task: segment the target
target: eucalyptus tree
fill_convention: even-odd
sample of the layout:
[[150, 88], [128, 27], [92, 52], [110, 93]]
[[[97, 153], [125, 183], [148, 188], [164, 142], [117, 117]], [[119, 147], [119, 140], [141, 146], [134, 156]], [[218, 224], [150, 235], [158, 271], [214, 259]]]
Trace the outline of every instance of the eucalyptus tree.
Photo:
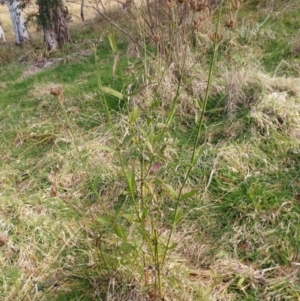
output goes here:
[[5, 34], [1, 23], [0, 24], [0, 44], [2, 44], [6, 42]]
[[63, 4], [62, 0], [35, 0], [38, 7], [37, 20], [39, 26], [43, 29], [45, 41], [46, 41], [49, 51], [51, 52], [55, 51], [58, 47], [68, 43], [70, 39], [69, 34], [66, 17], [66, 9]]
[[[17, 45], [20, 45], [29, 40], [30, 38], [24, 19], [22, 15], [22, 3], [18, 0], [0, 0], [1, 3], [4, 4], [6, 3], [8, 7], [12, 23], [15, 36], [15, 41]], [[4, 38], [5, 40], [4, 32], [2, 33]], [[2, 32], [3, 30], [1, 26]]]

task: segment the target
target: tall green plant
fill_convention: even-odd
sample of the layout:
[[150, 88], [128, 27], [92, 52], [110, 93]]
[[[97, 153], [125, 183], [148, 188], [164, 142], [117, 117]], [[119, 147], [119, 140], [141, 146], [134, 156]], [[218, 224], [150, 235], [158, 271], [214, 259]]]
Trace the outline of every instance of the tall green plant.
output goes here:
[[[201, 104], [201, 111], [197, 129], [197, 135], [194, 143], [189, 165], [185, 173], [181, 186], [177, 189], [161, 178], [159, 172], [164, 160], [164, 145], [163, 140], [175, 119], [182, 81], [179, 79], [174, 97], [168, 111], [165, 114], [165, 122], [159, 124], [147, 117], [155, 112], [155, 107], [151, 108], [146, 112], [140, 111], [140, 107], [132, 107], [127, 101], [130, 95], [102, 85], [100, 64], [96, 61], [100, 89], [109, 127], [113, 136], [115, 146], [114, 151], [126, 184], [128, 197], [133, 207], [133, 212], [129, 212], [124, 208], [118, 209], [118, 214], [110, 223], [113, 231], [125, 244], [130, 244], [141, 257], [143, 264], [145, 284], [148, 290], [152, 289], [157, 297], [162, 300], [164, 295], [163, 272], [167, 262], [169, 253], [176, 248], [176, 244], [172, 243], [172, 236], [176, 227], [185, 213], [180, 205], [185, 200], [192, 197], [198, 192], [194, 189], [184, 192], [188, 180], [201, 152], [199, 148], [200, 135], [209, 97], [215, 63], [218, 51], [218, 42], [217, 38], [221, 17], [222, 1], [219, 11], [215, 33], [214, 45], [204, 98]], [[120, 133], [114, 122], [114, 116], [110, 110], [106, 95], [108, 94], [125, 101], [127, 120], [126, 125], [128, 133], [128, 139], [120, 145], [119, 137]], [[166, 221], [162, 217], [165, 203], [169, 200], [175, 201], [167, 236], [163, 235], [163, 225]], [[130, 165], [123, 155], [126, 149], [134, 149], [136, 160]], [[115, 38], [111, 33], [109, 39], [112, 50], [116, 57], [119, 55]], [[134, 235], [128, 235], [122, 217], [135, 228]], [[107, 218], [102, 217], [98, 220], [107, 224]], [[184, 61], [179, 64], [184, 71]], [[152, 283], [149, 279], [154, 276]], [[124, 77], [119, 73], [120, 79]], [[114, 64], [114, 70], [116, 70], [116, 64]], [[187, 59], [183, 55], [183, 60]], [[147, 57], [143, 60], [147, 62]]]

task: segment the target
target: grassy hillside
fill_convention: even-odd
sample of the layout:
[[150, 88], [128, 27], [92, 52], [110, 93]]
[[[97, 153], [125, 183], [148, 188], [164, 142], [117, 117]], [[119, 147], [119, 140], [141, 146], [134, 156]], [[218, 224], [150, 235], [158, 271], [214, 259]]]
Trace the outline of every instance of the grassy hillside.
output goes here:
[[[44, 57], [44, 50], [30, 45], [15, 49], [11, 44], [0, 46], [0, 262], [2, 273], [0, 280], [0, 299], [5, 301], [22, 300], [225, 300], [300, 300], [300, 184], [299, 180], [300, 164], [300, 65], [299, 6], [296, 1], [280, 1], [273, 6], [264, 1], [245, 1], [237, 14], [237, 24], [230, 30], [225, 26], [231, 5], [224, 6], [219, 30], [220, 40], [214, 45], [214, 33], [217, 15], [194, 37], [193, 47], [183, 47], [181, 52], [159, 52], [147, 37], [141, 43], [149, 52], [137, 47], [102, 18], [71, 29], [72, 43], [50, 57]], [[133, 27], [125, 12], [112, 13], [127, 30]]]

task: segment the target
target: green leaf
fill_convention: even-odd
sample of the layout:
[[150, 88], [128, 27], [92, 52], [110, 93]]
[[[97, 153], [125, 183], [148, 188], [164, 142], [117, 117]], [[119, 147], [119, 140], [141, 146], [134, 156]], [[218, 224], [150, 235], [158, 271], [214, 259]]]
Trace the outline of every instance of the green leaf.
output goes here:
[[174, 222], [175, 224], [179, 222], [183, 215], [183, 209], [180, 207], [179, 206], [176, 210], [174, 218]]
[[192, 190], [188, 192], [181, 195], [180, 200], [181, 201], [186, 200], [186, 199], [191, 197], [195, 195], [197, 192], [197, 190]]
[[167, 146], [168, 145], [163, 145], [159, 151], [159, 154], [163, 155], [165, 150], [166, 150]]
[[134, 193], [136, 185], [135, 178], [135, 173], [133, 168], [129, 173], [129, 174], [126, 175], [127, 179], [127, 184], [128, 182], [129, 189], [131, 193]]
[[178, 244], [179, 243], [174, 243], [168, 247], [168, 250], [171, 250], [176, 248]]
[[130, 222], [135, 223], [136, 221], [136, 220], [132, 214], [123, 214], [122, 216], [127, 220]]
[[125, 242], [121, 244], [118, 249], [120, 251], [127, 252], [125, 253], [129, 252], [136, 251], [137, 247], [136, 249], [136, 246], [127, 242]]
[[96, 218], [98, 219], [97, 220], [100, 224], [105, 225], [109, 225], [111, 224], [111, 220], [106, 216], [100, 216]]
[[243, 277], [241, 277], [238, 282], [237, 285], [237, 287], [240, 291], [243, 287], [242, 286], [245, 280], [245, 278]]
[[167, 126], [171, 125], [170, 124], [173, 120], [176, 114], [176, 110], [175, 109], [170, 113], [168, 121], [166, 125]]
[[160, 101], [155, 101], [150, 105], [150, 109], [153, 109], [159, 106], [161, 103]]
[[115, 153], [115, 150], [109, 147], [105, 146], [96, 146], [95, 149], [100, 150], [101, 150], [113, 153], [114, 151]]
[[149, 241], [149, 233], [147, 233], [146, 229], [143, 227], [138, 227], [138, 229], [140, 232], [142, 236], [145, 241]]
[[195, 155], [192, 162], [190, 163], [193, 165], [197, 163], [200, 157], [204, 152], [206, 148], [205, 146], [202, 146], [200, 147], [196, 150]]
[[148, 141], [146, 139], [145, 143], [147, 147], [152, 154], [154, 154], [154, 150], [152, 144]]
[[163, 185], [170, 193], [173, 198], [177, 199], [178, 197], [178, 195], [172, 186], [168, 184], [163, 183]]
[[124, 99], [124, 95], [121, 93], [109, 87], [100, 87], [100, 89], [103, 93], [108, 94], [117, 98], [122, 99], [120, 100]]
[[114, 231], [116, 235], [122, 239], [126, 240], [124, 239], [126, 239], [126, 234], [125, 230], [122, 226], [118, 225], [114, 225], [113, 228]]
[[136, 106], [133, 110], [133, 111], [130, 118], [130, 124], [134, 124], [137, 119], [139, 116], [139, 108], [137, 107]]
[[119, 54], [115, 54], [114, 59], [113, 69], [112, 72], [113, 70], [113, 75], [115, 75], [115, 74], [119, 60]]
[[163, 128], [167, 128], [168, 126], [168, 125], [163, 123], [157, 122], [159, 123], [156, 123], [157, 128], [162, 129]]
[[115, 37], [113, 33], [109, 33], [108, 36], [109, 41], [110, 45], [111, 48], [114, 53], [116, 54], [118, 53], [118, 49]]
[[223, 107], [219, 107], [221, 108], [215, 108], [208, 110], [206, 110], [206, 113], [211, 113], [223, 111], [226, 109]]
[[123, 209], [123, 206], [121, 206], [115, 210], [114, 215], [114, 220], [117, 220], [120, 214]]
[[200, 117], [198, 110], [196, 110], [195, 113], [195, 122], [197, 125], [198, 121], [199, 123]]
[[140, 216], [142, 220], [145, 220], [147, 217], [149, 212], [149, 208], [144, 208], [141, 213], [141, 216]]

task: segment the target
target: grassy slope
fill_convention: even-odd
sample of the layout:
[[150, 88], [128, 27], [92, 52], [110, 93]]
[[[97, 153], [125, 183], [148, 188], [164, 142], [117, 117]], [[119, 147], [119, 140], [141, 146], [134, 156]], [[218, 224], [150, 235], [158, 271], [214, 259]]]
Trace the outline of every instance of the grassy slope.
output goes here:
[[[116, 236], [105, 232], [105, 225], [96, 221], [102, 210], [90, 187], [96, 188], [105, 204], [115, 212], [126, 200], [125, 185], [120, 179], [117, 167], [111, 155], [98, 148], [112, 143], [98, 87], [98, 77], [93, 56], [72, 55], [84, 47], [79, 44], [62, 53], [67, 59], [50, 69], [22, 79], [26, 65], [10, 63], [1, 67], [0, 154], [0, 230], [8, 235], [10, 241], [0, 250], [2, 272], [0, 295], [3, 300], [94, 300], [106, 293], [122, 301], [128, 290], [138, 301], [142, 294], [139, 274], [141, 255], [134, 260], [123, 254], [130, 254], [129, 250], [119, 250]], [[208, 296], [230, 300], [297, 300], [299, 296], [299, 219], [300, 211], [299, 202], [300, 188], [298, 179], [299, 171], [299, 98], [297, 81], [271, 78], [261, 73], [245, 81], [242, 86], [245, 98], [254, 97], [254, 102], [249, 104], [241, 102], [231, 118], [223, 112], [213, 111], [207, 114], [202, 139], [206, 148], [199, 160], [199, 168], [194, 169], [188, 185], [199, 190], [197, 196], [182, 203], [185, 214], [174, 239], [180, 242], [176, 252], [169, 265], [168, 292], [173, 290], [177, 300], [207, 300]], [[257, 54], [268, 71], [300, 76], [296, 53], [290, 51], [285, 40], [298, 32], [286, 22], [297, 22], [296, 14], [287, 11], [270, 17], [257, 35], [251, 36], [251, 23], [240, 30], [240, 43]], [[175, 187], [181, 182], [192, 143], [186, 137], [194, 138], [193, 115], [177, 116], [172, 130], [167, 134], [170, 154], [162, 174], [166, 181]], [[111, 75], [113, 59], [107, 40], [97, 46], [103, 84], [122, 90], [122, 79]], [[49, 91], [54, 84], [62, 84], [64, 88], [64, 112]], [[227, 93], [223, 87], [221, 92], [210, 100], [209, 109], [226, 106]], [[233, 48], [233, 67], [241, 67], [238, 62], [244, 58]], [[117, 99], [108, 98], [111, 109], [122, 112]], [[125, 70], [133, 60], [124, 54], [121, 62]], [[98, 244], [105, 241], [107, 255], [99, 254]], [[136, 282], [137, 289], [116, 285], [122, 281], [126, 283]], [[123, 152], [128, 158], [128, 165], [135, 154], [133, 148]], [[171, 214], [173, 203], [163, 204], [165, 215]], [[287, 91], [287, 95], [279, 102], [276, 93]], [[271, 40], [258, 37], [267, 33], [277, 38]], [[86, 38], [92, 38], [88, 30], [82, 34]], [[85, 163], [90, 175], [90, 182], [87, 178]], [[282, 58], [287, 62], [282, 68], [280, 64]], [[120, 123], [120, 130], [126, 130], [124, 123]], [[126, 212], [131, 212], [131, 206], [127, 203]], [[74, 146], [74, 138], [79, 148]]]

